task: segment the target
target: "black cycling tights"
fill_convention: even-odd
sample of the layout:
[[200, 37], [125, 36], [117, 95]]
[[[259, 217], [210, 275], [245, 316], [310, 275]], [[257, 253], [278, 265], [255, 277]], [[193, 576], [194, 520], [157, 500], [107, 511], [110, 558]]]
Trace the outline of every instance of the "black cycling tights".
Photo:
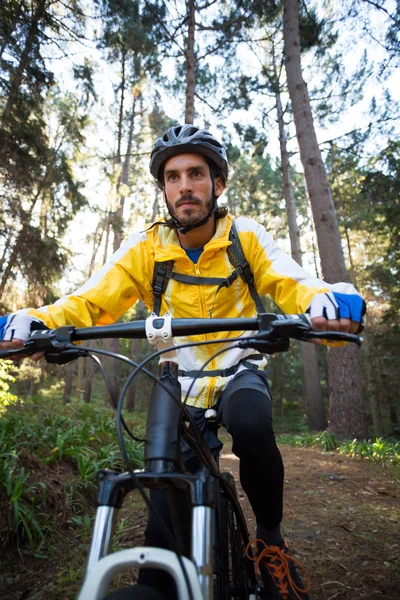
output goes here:
[[233, 453], [240, 458], [240, 479], [242, 486], [248, 497], [258, 522], [267, 530], [275, 529], [280, 523], [282, 519], [284, 469], [281, 455], [276, 443], [272, 425], [272, 415], [271, 398], [266, 377], [263, 372], [242, 371], [231, 381], [222, 395], [219, 407], [220, 420], [232, 437], [232, 447]]
[[[263, 372], [246, 370], [239, 373], [231, 381], [223, 392], [217, 406], [219, 419], [231, 435], [233, 443], [232, 450], [240, 459], [240, 478], [242, 486], [248, 497], [256, 517], [263, 530], [276, 530], [282, 519], [284, 469], [281, 455], [276, 443], [272, 427], [271, 398], [266, 377]], [[169, 575], [160, 571], [148, 570], [143, 569], [140, 574], [140, 582], [152, 585], [163, 591], [165, 598], [174, 598], [174, 585]], [[145, 546], [169, 547], [165, 537], [153, 515], [150, 514], [145, 535]], [[167, 524], [171, 525], [165, 494], [154, 490], [150, 495], [151, 502], [157, 512]]]

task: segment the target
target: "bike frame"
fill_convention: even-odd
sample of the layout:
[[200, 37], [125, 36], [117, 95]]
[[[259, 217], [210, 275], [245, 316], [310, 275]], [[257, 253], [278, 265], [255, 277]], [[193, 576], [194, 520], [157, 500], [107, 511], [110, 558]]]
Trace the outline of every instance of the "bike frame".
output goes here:
[[[214, 537], [216, 529], [215, 510], [218, 500], [217, 495], [221, 484], [213, 473], [219, 474], [217, 465], [208, 447], [203, 442], [201, 452], [205, 459], [201, 469], [193, 476], [178, 470], [175, 466], [180, 462], [179, 441], [179, 430], [182, 413], [176, 400], [180, 398], [180, 386], [177, 376], [177, 364], [164, 361], [160, 379], [161, 385], [156, 385], [151, 396], [146, 433], [145, 470], [121, 474], [105, 470], [100, 473], [100, 482], [97, 500], [98, 505], [88, 560], [85, 582], [77, 600], [101, 600], [105, 595], [111, 580], [118, 571], [133, 567], [142, 568], [157, 568], [165, 570], [175, 579], [179, 600], [189, 599], [188, 582], [195, 600], [213, 600], [214, 580], [213, 555]], [[183, 568], [175, 552], [156, 548], [142, 547], [125, 550], [109, 555], [117, 510], [121, 507], [126, 494], [140, 486], [158, 490], [168, 490], [170, 507], [181, 506], [176, 512], [181, 515], [185, 506], [191, 505], [189, 529], [185, 519], [179, 518], [175, 521], [177, 528], [175, 532], [179, 554], [183, 556]], [[225, 484], [224, 494], [228, 494], [244, 536], [248, 541], [248, 533], [240, 506], [233, 491]], [[249, 592], [249, 598], [256, 598], [257, 583], [253, 563], [249, 563], [252, 588]]]

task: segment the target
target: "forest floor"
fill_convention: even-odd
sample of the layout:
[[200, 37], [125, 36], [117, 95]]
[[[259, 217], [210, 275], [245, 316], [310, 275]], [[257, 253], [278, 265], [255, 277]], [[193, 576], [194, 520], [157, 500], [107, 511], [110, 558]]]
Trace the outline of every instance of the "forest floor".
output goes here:
[[[297, 448], [281, 446], [285, 467], [285, 500], [283, 530], [291, 551], [311, 576], [311, 600], [376, 600], [400, 598], [400, 489], [398, 472], [364, 460], [344, 456], [334, 452], [323, 452], [314, 448]], [[87, 532], [78, 539], [69, 532], [58, 537], [51, 561], [33, 557], [25, 552], [1, 557], [0, 600], [68, 600], [76, 597], [86, 556], [89, 526]], [[132, 500], [122, 509], [117, 530], [118, 548], [131, 544], [133, 538], [135, 545], [141, 544], [147, 514], [140, 501]], [[222, 468], [231, 472], [237, 482], [241, 503], [247, 519], [251, 535], [255, 534], [255, 521], [248, 502], [239, 485], [238, 476], [238, 461], [226, 443], [223, 451]]]

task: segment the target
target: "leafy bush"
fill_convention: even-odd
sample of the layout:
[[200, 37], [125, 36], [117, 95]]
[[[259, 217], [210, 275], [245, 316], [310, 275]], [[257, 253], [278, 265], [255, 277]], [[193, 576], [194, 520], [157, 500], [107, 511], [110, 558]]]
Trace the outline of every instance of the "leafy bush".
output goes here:
[[[23, 407], [10, 407], [0, 420], [0, 508], [1, 516], [0, 529], [7, 532], [2, 541], [3, 546], [11, 543], [19, 547], [27, 543], [33, 552], [41, 552], [46, 536], [56, 524], [77, 526], [94, 505], [91, 501], [94, 495], [96, 471], [106, 468], [120, 471], [124, 468], [115, 432], [115, 415], [112, 410], [94, 405], [79, 404], [64, 406], [52, 406], [41, 402], [27, 404]], [[132, 463], [138, 467], [143, 467], [143, 447], [128, 438], [126, 445]]]
[[400, 466], [400, 442], [389, 439], [377, 438], [374, 440], [353, 440], [340, 443], [336, 440], [334, 435], [328, 431], [320, 432], [322, 433], [297, 435], [285, 434], [277, 437], [279, 443], [286, 444], [297, 447], [307, 447], [318, 446], [324, 451], [330, 451], [335, 450], [348, 456], [365, 458], [371, 460], [384, 464], [392, 464]]
[[343, 443], [338, 447], [339, 451], [350, 456], [365, 458], [378, 462], [388, 464], [388, 463], [400, 466], [400, 442], [381, 438], [376, 438], [375, 441], [364, 441], [354, 440]]
[[16, 402], [17, 397], [9, 392], [10, 387], [9, 383], [14, 382], [15, 378], [11, 373], [13, 366], [13, 362], [9, 361], [0, 360], [0, 413], [4, 411], [5, 407], [11, 404]]

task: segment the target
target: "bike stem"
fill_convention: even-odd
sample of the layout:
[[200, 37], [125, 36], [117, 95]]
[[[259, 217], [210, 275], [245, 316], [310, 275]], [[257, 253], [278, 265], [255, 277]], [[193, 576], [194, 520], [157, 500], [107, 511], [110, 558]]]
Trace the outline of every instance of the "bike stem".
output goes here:
[[181, 402], [181, 386], [178, 378], [178, 366], [176, 362], [168, 361], [160, 363], [158, 377], [161, 383], [155, 385], [152, 392], [146, 430], [145, 462], [147, 471], [157, 473], [172, 471], [176, 468], [179, 452], [179, 428], [182, 411]]

